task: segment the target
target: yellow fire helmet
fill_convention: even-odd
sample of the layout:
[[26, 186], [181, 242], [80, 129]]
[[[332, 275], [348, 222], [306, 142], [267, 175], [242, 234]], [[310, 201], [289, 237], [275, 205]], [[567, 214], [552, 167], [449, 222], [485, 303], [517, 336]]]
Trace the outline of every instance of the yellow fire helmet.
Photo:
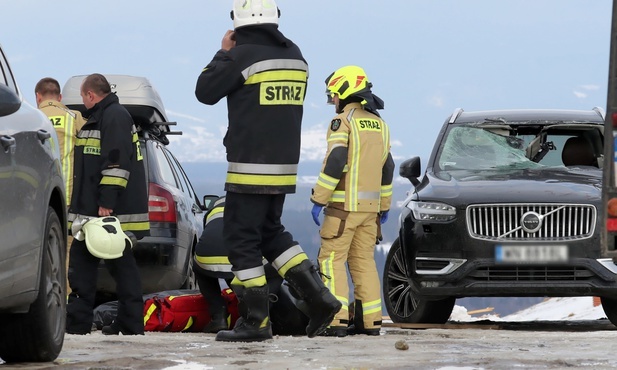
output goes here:
[[235, 29], [245, 26], [264, 24], [273, 24], [278, 25], [278, 19], [280, 16], [280, 12], [274, 0], [234, 0], [231, 16]]
[[368, 80], [368, 78], [365, 72], [361, 67], [351, 65], [340, 68], [331, 74], [325, 81], [327, 88], [326, 92], [330, 98], [334, 95], [338, 95], [340, 100], [344, 100], [353, 95], [359, 95], [364, 92], [370, 92], [372, 85]]
[[84, 232], [86, 245], [90, 253], [96, 257], [104, 259], [115, 259], [121, 257], [127, 244], [132, 248], [132, 240], [125, 234], [121, 228], [120, 222], [116, 217], [110, 216], [104, 217], [94, 218], [87, 221], [83, 224], [82, 229]]

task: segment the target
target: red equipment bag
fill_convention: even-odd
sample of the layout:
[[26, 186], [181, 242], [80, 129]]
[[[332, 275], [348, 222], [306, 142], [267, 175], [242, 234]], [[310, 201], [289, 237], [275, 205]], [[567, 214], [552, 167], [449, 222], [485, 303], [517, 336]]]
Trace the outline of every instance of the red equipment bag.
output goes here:
[[[177, 332], [200, 332], [210, 322], [210, 316], [208, 312], [208, 304], [204, 297], [199, 293], [195, 294], [156, 296], [146, 299], [144, 303], [144, 331]], [[227, 303], [230, 316], [230, 327], [233, 327], [238, 317], [237, 299], [234, 293], [229, 289], [223, 289], [222, 294]]]

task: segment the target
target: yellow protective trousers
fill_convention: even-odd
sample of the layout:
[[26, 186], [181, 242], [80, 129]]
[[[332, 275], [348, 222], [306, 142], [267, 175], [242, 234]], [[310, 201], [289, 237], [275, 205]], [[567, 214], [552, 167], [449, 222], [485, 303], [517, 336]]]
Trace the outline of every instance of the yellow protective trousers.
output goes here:
[[[354, 288], [354, 298], [357, 304], [363, 305], [361, 311], [356, 308], [356, 312], [362, 312], [362, 318], [365, 329], [380, 328], [382, 319], [381, 302], [381, 286], [374, 258], [374, 250], [376, 242], [377, 226], [377, 212], [348, 212], [331, 208], [326, 208], [324, 222], [320, 231], [321, 241], [321, 247], [318, 258], [325, 285], [343, 305], [341, 309], [336, 315], [330, 326], [347, 326], [349, 322], [349, 289], [346, 262]], [[353, 318], [358, 324], [359, 317]]]

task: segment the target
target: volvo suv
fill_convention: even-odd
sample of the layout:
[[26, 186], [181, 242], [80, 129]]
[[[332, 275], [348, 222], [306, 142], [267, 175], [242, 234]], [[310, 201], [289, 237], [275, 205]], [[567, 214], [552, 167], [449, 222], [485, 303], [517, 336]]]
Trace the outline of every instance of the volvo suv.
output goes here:
[[400, 165], [400, 175], [410, 180], [412, 186], [401, 212], [399, 234], [388, 253], [383, 279], [383, 290], [386, 309], [394, 322], [442, 323], [448, 320], [457, 298], [470, 297], [599, 296], [606, 314], [612, 323], [617, 324], [617, 267], [611, 259], [601, 258], [599, 215], [601, 204], [604, 112], [598, 108], [586, 111], [562, 110], [512, 110], [468, 112], [458, 109], [444, 122], [422, 176], [419, 156], [409, 159]]
[[[138, 130], [148, 183], [149, 201], [150, 236], [141, 239], [132, 249], [140, 270], [144, 294], [177, 289], [194, 289], [196, 285], [192, 265], [192, 255], [196, 244], [203, 230], [203, 220], [205, 207], [196, 193], [180, 163], [168, 148], [168, 136], [182, 133], [172, 129], [176, 122], [169, 122], [160, 95], [147, 78], [127, 75], [105, 75], [111, 85], [112, 90], [119, 98], [120, 103], [129, 111]], [[62, 89], [63, 101], [69, 108], [78, 110], [87, 115], [80, 94], [81, 83], [86, 76], [74, 76], [67, 81]], [[98, 294], [100, 302], [115, 298], [115, 283], [102, 263], [99, 270]]]
[[19, 89], [6, 57], [0, 46], [0, 201], [1, 207], [0, 220], [0, 358], [6, 362], [45, 362], [55, 360], [63, 347], [65, 327], [66, 285], [66, 215], [65, 192], [62, 177], [57, 135], [51, 122], [43, 113], [25, 101]]

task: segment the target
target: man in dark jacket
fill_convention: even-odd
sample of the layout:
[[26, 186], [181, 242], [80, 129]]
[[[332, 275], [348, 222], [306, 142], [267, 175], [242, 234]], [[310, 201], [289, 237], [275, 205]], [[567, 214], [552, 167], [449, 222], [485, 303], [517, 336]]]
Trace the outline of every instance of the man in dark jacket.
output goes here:
[[[75, 149], [74, 185], [69, 215], [69, 224], [78, 224], [87, 219], [115, 215], [119, 220], [123, 231], [132, 233], [138, 239], [149, 234], [148, 197], [143, 160], [135, 127], [128, 111], [120, 105], [118, 97], [111, 92], [110, 84], [102, 74], [92, 74], [85, 78], [81, 86], [81, 94], [88, 120], [78, 134]], [[81, 241], [76, 238], [71, 246], [68, 278], [72, 290], [67, 303], [67, 334], [88, 334], [92, 327], [97, 281], [97, 270], [100, 260], [89, 252], [85, 241]], [[129, 244], [120, 258], [105, 259], [105, 264], [115, 281], [118, 298], [118, 316], [110, 326], [103, 327], [103, 334], [117, 334], [121, 332], [126, 335], [144, 334], [142, 289], [138, 268]]]
[[224, 216], [224, 241], [230, 249], [229, 259], [234, 275], [232, 288], [238, 297], [241, 317], [232, 330], [217, 332], [216, 341], [260, 341], [272, 338], [271, 324], [269, 319], [268, 286], [262, 258], [266, 258], [295, 291], [299, 297], [308, 303], [310, 322], [305, 330], [310, 338], [323, 331], [342, 305], [324, 285], [307, 255], [280, 222], [286, 193], [294, 193], [300, 152], [301, 123], [308, 76], [308, 66], [298, 47], [278, 30], [279, 10], [273, 0], [246, 1], [236, 0], [231, 13], [235, 30], [225, 33], [221, 48], [199, 76], [196, 87], [196, 97], [202, 103], [212, 105], [227, 96], [229, 124], [224, 141], [227, 151], [228, 169], [226, 183], [226, 206]]

